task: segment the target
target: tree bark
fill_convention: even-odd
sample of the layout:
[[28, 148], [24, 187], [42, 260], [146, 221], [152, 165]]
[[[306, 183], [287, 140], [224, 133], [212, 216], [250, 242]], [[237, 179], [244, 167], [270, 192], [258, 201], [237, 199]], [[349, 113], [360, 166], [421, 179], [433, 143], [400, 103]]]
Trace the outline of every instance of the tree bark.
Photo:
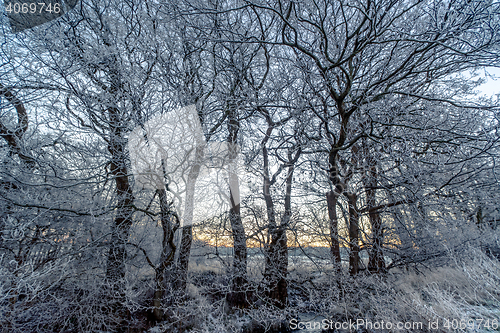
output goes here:
[[[122, 132], [120, 115], [118, 109], [114, 108], [109, 109], [110, 124], [112, 128], [108, 149], [111, 155], [110, 171], [115, 180], [117, 200], [116, 213], [111, 233], [110, 246], [107, 259], [106, 279], [110, 285], [111, 291], [113, 294], [111, 304], [111, 311], [124, 321], [128, 313], [125, 305], [125, 292], [124, 288], [125, 268], [125, 264], [127, 256], [126, 248], [129, 232], [132, 225], [132, 216], [134, 212], [132, 205], [134, 198], [131, 186], [129, 181], [126, 160], [125, 147], [126, 143], [123, 137]], [[124, 328], [125, 323], [121, 323], [120, 329]]]
[[349, 243], [350, 247], [349, 262], [349, 271], [351, 275], [356, 275], [359, 271], [359, 253], [360, 249], [359, 244], [359, 216], [356, 204], [357, 199], [357, 195], [353, 193], [345, 193], [348, 199], [349, 205]]
[[383, 256], [383, 233], [381, 217], [376, 207], [376, 188], [378, 181], [378, 174], [376, 157], [374, 155], [375, 152], [372, 146], [366, 138], [363, 138], [362, 143], [362, 153], [367, 165], [367, 169], [362, 176], [362, 182], [365, 190], [366, 200], [366, 208], [368, 212], [371, 229], [372, 245], [369, 254], [368, 270], [376, 273], [385, 271], [385, 262]]
[[382, 224], [380, 216], [378, 212], [370, 212], [369, 217], [371, 225], [372, 233], [372, 248], [369, 254], [369, 260], [368, 267], [369, 271], [376, 272], [376, 273], [385, 272], [385, 262], [383, 256], [383, 231]]
[[270, 237], [270, 242], [267, 246], [266, 251], [266, 258], [264, 276], [264, 281], [266, 289], [266, 295], [271, 301], [272, 305], [282, 309], [286, 307], [288, 302], [287, 283], [288, 251], [287, 246], [287, 237], [286, 232], [291, 214], [291, 185], [293, 177], [293, 164], [288, 167], [288, 176], [286, 181], [285, 210], [283, 217], [279, 226], [277, 224], [274, 203], [271, 193], [271, 180], [269, 170], [269, 158], [266, 144], [274, 128], [274, 124], [269, 124], [266, 136], [262, 142], [264, 179], [263, 186], [264, 197], [266, 205], [268, 220], [268, 230]]
[[265, 276], [267, 284], [266, 295], [271, 301], [273, 305], [281, 309], [285, 308], [288, 303], [287, 280], [288, 253], [287, 242], [286, 227], [281, 225], [271, 231], [271, 242], [268, 248], [266, 261]]
[[[166, 191], [165, 189], [160, 189], [156, 191], [159, 197], [161, 216], [161, 222], [163, 233], [162, 250], [159, 263], [155, 270], [155, 290], [153, 300], [153, 315], [156, 321], [161, 321], [164, 317], [164, 312], [162, 308], [162, 302], [166, 295], [170, 282], [169, 269], [173, 266], [176, 247], [174, 243], [174, 235], [179, 225], [179, 221], [174, 213], [170, 204], [168, 203]], [[177, 221], [174, 224], [173, 220], [175, 217]]]
[[276, 225], [276, 220], [273, 200], [270, 193], [270, 187], [271, 183], [269, 175], [269, 168], [267, 148], [263, 144], [264, 170], [264, 195], [268, 212], [269, 226], [269, 231], [271, 238], [267, 251], [266, 263], [264, 276], [268, 285], [267, 295], [272, 301], [273, 305], [279, 308], [285, 308], [288, 304], [288, 293], [287, 289], [288, 283], [287, 279], [288, 269], [288, 262], [287, 233], [291, 218], [291, 194], [294, 169], [294, 165], [301, 153], [301, 148], [292, 159], [292, 153], [288, 151], [288, 168], [287, 177], [285, 183], [286, 187], [285, 191], [284, 212], [279, 226]]
[[[26, 109], [22, 101], [7, 88], [0, 84], [0, 97], [5, 97], [10, 104], [14, 107], [17, 113], [18, 122], [17, 126], [14, 130], [8, 129], [0, 120], [0, 135], [7, 143], [9, 150], [9, 155], [17, 154], [21, 161], [31, 172], [35, 166], [35, 162], [33, 158], [25, 153], [21, 143], [24, 135], [28, 129], [28, 117]], [[5, 216], [0, 216], [0, 234], [3, 234], [5, 227], [5, 222], [12, 210], [10, 205], [7, 204], [4, 212]], [[18, 296], [16, 290], [15, 281], [12, 281], [13, 285], [11, 289], [14, 291], [11, 297], [9, 297], [9, 302], [11, 311], [14, 311], [14, 307]], [[18, 188], [17, 185], [9, 181], [4, 181], [0, 178], [0, 186], [6, 191], [11, 191]], [[3, 248], [4, 237], [0, 236], [0, 249]], [[17, 261], [17, 263], [21, 268], [22, 259]], [[6, 315], [10, 315], [9, 311]]]
[[376, 207], [376, 190], [375, 188], [377, 180], [377, 173], [376, 166], [371, 166], [369, 174], [370, 178], [365, 183], [365, 189], [367, 201], [367, 208], [369, 212], [369, 220], [371, 225], [372, 247], [369, 253], [369, 257], [368, 270], [377, 273], [385, 271], [385, 262], [383, 256], [383, 231], [381, 218], [379, 212], [371, 208]]
[[27, 166], [29, 170], [33, 170], [35, 166], [35, 160], [24, 151], [21, 142], [24, 135], [28, 129], [28, 115], [25, 107], [21, 100], [14, 95], [11, 90], [0, 84], [0, 97], [3, 96], [13, 105], [16, 110], [18, 119], [17, 127], [13, 130], [8, 129], [0, 120], [0, 137], [4, 138], [8, 145], [10, 154], [17, 154], [21, 160]]
[[111, 120], [110, 124], [113, 128], [110, 137], [108, 149], [111, 155], [110, 170], [115, 180], [117, 200], [116, 217], [115, 216], [111, 237], [106, 276], [110, 282], [116, 283], [125, 277], [125, 267], [126, 251], [125, 247], [128, 237], [129, 230], [132, 224], [132, 217], [133, 211], [132, 204], [134, 199], [132, 189], [128, 177], [128, 171], [126, 163], [125, 144], [125, 140], [122, 135], [122, 131], [120, 127], [119, 111], [111, 107], [109, 111]]
[[[263, 190], [267, 213], [268, 223], [268, 229], [270, 240], [266, 247], [265, 252], [266, 257], [264, 275], [264, 280], [266, 291], [266, 296], [274, 300], [279, 297], [279, 293], [276, 292], [277, 287], [277, 283], [279, 279], [277, 268], [276, 266], [279, 262], [279, 255], [277, 248], [278, 237], [281, 236], [278, 232], [278, 228], [276, 220], [274, 202], [270, 192], [271, 186], [271, 182], [269, 172], [269, 161], [267, 148], [265, 145], [272, 131], [272, 127], [269, 127], [263, 145], [264, 175]], [[284, 307], [284, 305], [277, 303], [277, 307]]]
[[338, 220], [337, 216], [336, 207], [338, 199], [338, 195], [333, 191], [329, 191], [326, 195], [327, 199], [327, 203], [329, 219], [330, 237], [331, 246], [330, 246], [333, 264], [336, 269], [341, 269], [341, 262], [340, 247], [338, 235]]
[[176, 287], [177, 291], [184, 293], [186, 288], [188, 273], [188, 268], [193, 235], [192, 232], [192, 227], [194, 208], [194, 198], [196, 181], [199, 175], [201, 167], [201, 161], [204, 155], [204, 146], [198, 146], [195, 150], [195, 157], [194, 164], [192, 165], [188, 175], [185, 204], [184, 217], [180, 244], [179, 255], [177, 266]]
[[240, 214], [240, 204], [231, 207], [229, 214], [232, 230], [234, 251], [233, 266], [233, 277], [231, 289], [231, 294], [229, 298], [229, 302], [232, 307], [248, 307], [247, 286], [247, 256], [246, 237]]
[[340, 273], [341, 267], [341, 262], [340, 247], [338, 235], [338, 221], [336, 211], [336, 206], [338, 201], [338, 197], [343, 194], [346, 195], [345, 191], [346, 189], [348, 180], [342, 181], [340, 172], [338, 151], [333, 145], [329, 152], [328, 158], [329, 170], [329, 179], [333, 186], [333, 190], [326, 193], [328, 213], [330, 222], [329, 222], [331, 246], [332, 261], [335, 269]]
[[231, 225], [234, 251], [233, 266], [233, 276], [230, 293], [228, 299], [230, 306], [242, 308], [248, 306], [247, 287], [247, 256], [246, 235], [241, 216], [240, 204], [239, 181], [236, 168], [237, 168], [235, 161], [238, 153], [237, 138], [239, 127], [239, 121], [238, 121], [235, 106], [230, 106], [228, 129], [229, 133], [227, 141], [229, 152], [229, 165], [230, 207], [229, 216]]
[[177, 266], [176, 286], [176, 290], [181, 293], [184, 293], [186, 288], [188, 272], [189, 261], [190, 253], [192, 242], [192, 225], [182, 227], [181, 241], [180, 244], [179, 256]]

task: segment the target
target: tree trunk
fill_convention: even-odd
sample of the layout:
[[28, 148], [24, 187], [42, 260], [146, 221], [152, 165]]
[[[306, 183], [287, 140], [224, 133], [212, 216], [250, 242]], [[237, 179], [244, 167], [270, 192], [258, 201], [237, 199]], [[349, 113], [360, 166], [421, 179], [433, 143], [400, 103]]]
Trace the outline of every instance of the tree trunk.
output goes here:
[[366, 208], [369, 214], [369, 219], [371, 227], [372, 245], [369, 254], [368, 270], [372, 272], [381, 272], [385, 271], [385, 262], [383, 256], [383, 234], [382, 223], [380, 215], [377, 211], [373, 209], [376, 205], [376, 187], [378, 183], [378, 178], [377, 163], [374, 150], [367, 138], [362, 138], [362, 152], [367, 163], [368, 167], [362, 177], [362, 180], [366, 196]]
[[126, 140], [123, 136], [121, 115], [118, 109], [114, 107], [110, 107], [108, 111], [111, 129], [108, 148], [111, 155], [110, 172], [115, 180], [117, 201], [116, 214], [112, 227], [109, 252], [108, 251], [106, 278], [112, 293], [111, 307], [110, 311], [123, 321], [119, 326], [120, 331], [126, 326], [125, 321], [128, 315], [128, 311], [125, 305], [125, 290], [124, 286], [125, 272], [125, 264], [127, 256], [126, 246], [127, 246], [129, 232], [132, 225], [132, 216], [134, 212], [132, 205], [134, 198], [131, 186], [129, 182], [125, 148], [126, 144]]
[[227, 141], [229, 152], [229, 165], [230, 207], [229, 216], [231, 225], [234, 251], [233, 266], [233, 278], [231, 286], [231, 292], [228, 298], [230, 306], [242, 308], [248, 306], [247, 289], [247, 251], [245, 230], [242, 221], [240, 207], [239, 181], [237, 173], [237, 166], [235, 161], [238, 153], [237, 137], [239, 129], [239, 122], [237, 118], [236, 109], [235, 105], [230, 107], [228, 129], [229, 133]]
[[161, 222], [163, 231], [162, 250], [159, 264], [155, 270], [156, 275], [155, 280], [155, 290], [153, 300], [153, 315], [155, 320], [159, 321], [163, 320], [164, 314], [162, 307], [162, 301], [165, 297], [170, 283], [169, 270], [173, 265], [176, 247], [174, 243], [174, 234], [179, 225], [178, 218], [175, 224], [172, 220], [177, 216], [172, 212], [172, 208], [167, 200], [166, 189], [160, 189], [156, 191], [159, 196], [161, 215]]
[[370, 167], [370, 179], [365, 183], [365, 187], [367, 202], [367, 208], [369, 211], [369, 218], [371, 227], [372, 239], [372, 247], [369, 256], [368, 270], [372, 272], [385, 272], [385, 262], [383, 256], [383, 234], [382, 223], [380, 215], [377, 211], [371, 209], [376, 206], [376, 191], [375, 187], [377, 183], [377, 171], [375, 166]]
[[[33, 171], [35, 167], [35, 160], [24, 151], [22, 144], [22, 140], [28, 128], [28, 115], [25, 107], [22, 101], [18, 99], [16, 95], [13, 94], [11, 90], [0, 84], [0, 98], [5, 97], [10, 104], [16, 109], [18, 122], [17, 127], [12, 130], [8, 128], [0, 120], [0, 136], [6, 141], [9, 151], [9, 155], [17, 154], [22, 163], [26, 166], [29, 171]], [[11, 212], [11, 206], [7, 205], [5, 208], [5, 217], [0, 216], [0, 235], [3, 234], [5, 227], [5, 222]], [[14, 291], [9, 299], [10, 307], [11, 311], [14, 311], [14, 307], [18, 296], [14, 279], [12, 288], [10, 289]], [[0, 179], [0, 186], [6, 191], [17, 189], [17, 185], [10, 182], [5, 182]], [[0, 249], [3, 248], [4, 237], [0, 236]], [[22, 265], [22, 261], [18, 259], [17, 264], [20, 268]], [[6, 315], [10, 315], [9, 311]]]
[[349, 243], [350, 247], [349, 262], [349, 271], [351, 275], [356, 275], [359, 270], [359, 253], [360, 249], [359, 244], [359, 217], [356, 204], [357, 199], [357, 195], [353, 193], [346, 193], [349, 203]]
[[267, 212], [268, 220], [268, 230], [270, 237], [270, 242], [267, 246], [266, 251], [266, 258], [264, 276], [264, 281], [266, 289], [266, 295], [271, 301], [274, 306], [282, 309], [286, 307], [288, 299], [287, 286], [287, 277], [288, 255], [286, 231], [290, 217], [291, 189], [291, 183], [293, 175], [293, 166], [290, 166], [286, 183], [285, 212], [282, 220], [279, 226], [277, 225], [275, 211], [274, 202], [271, 193], [271, 182], [269, 170], [269, 159], [266, 144], [273, 130], [273, 126], [269, 125], [266, 135], [262, 143], [263, 157], [263, 166], [264, 176], [263, 189]]
[[181, 293], [184, 293], [186, 288], [188, 272], [189, 261], [190, 253], [192, 242], [192, 225], [182, 226], [182, 231], [180, 245], [179, 256], [177, 265], [176, 284], [176, 290]]
[[328, 210], [329, 218], [329, 222], [331, 245], [331, 250], [332, 260], [333, 264], [336, 269], [341, 269], [341, 263], [340, 246], [338, 236], [338, 221], [337, 217], [336, 208], [338, 196], [334, 191], [330, 191], [326, 193]]
[[232, 231], [234, 251], [233, 266], [233, 278], [231, 290], [231, 294], [229, 300], [230, 305], [236, 307], [245, 307], [248, 305], [247, 294], [247, 256], [246, 237], [240, 213], [240, 204], [232, 206], [229, 213]]
[[133, 211], [132, 204], [134, 199], [132, 189], [128, 177], [125, 148], [126, 143], [120, 127], [119, 111], [114, 108], [110, 108], [109, 112], [111, 120], [109, 125], [113, 126], [109, 142], [108, 150], [111, 155], [110, 170], [115, 180], [117, 199], [116, 215], [113, 226], [107, 265], [107, 270], [106, 277], [112, 283], [119, 283], [125, 276], [126, 245], [130, 228], [132, 224], [132, 217]]
[[381, 220], [380, 216], [378, 212], [370, 212], [369, 217], [371, 225], [372, 233], [372, 248], [369, 255], [369, 260], [368, 267], [369, 271], [380, 273], [385, 271], [385, 262], [383, 256], [383, 232]]
[[266, 261], [265, 276], [267, 284], [266, 295], [271, 301], [274, 306], [282, 309], [286, 307], [288, 302], [287, 283], [287, 276], [288, 256], [286, 228], [281, 225], [271, 232], [272, 238], [268, 248]]
[[[332, 146], [329, 152], [328, 158], [329, 170], [329, 179], [333, 186], [333, 190], [326, 193], [328, 211], [330, 223], [329, 225], [330, 231], [332, 262], [339, 273], [341, 269], [341, 260], [339, 239], [338, 232], [338, 221], [336, 211], [336, 206], [338, 201], [338, 197], [343, 194], [347, 196], [345, 192], [347, 185], [347, 179], [343, 182], [340, 174], [338, 150], [337, 150]], [[351, 263], [351, 256], [350, 261]]]
[[27, 166], [31, 172], [35, 166], [35, 160], [29, 155], [26, 152], [23, 148], [21, 143], [24, 135], [28, 129], [28, 115], [25, 107], [21, 100], [20, 100], [7, 88], [0, 84], [0, 97], [5, 97], [14, 107], [16, 109], [18, 121], [17, 127], [13, 130], [9, 129], [0, 121], [0, 137], [3, 137], [7, 143], [9, 150], [9, 154], [17, 154], [21, 161]]
[[[263, 144], [264, 170], [264, 180], [263, 189], [266, 206], [268, 222], [268, 232], [270, 237], [270, 241], [265, 250], [266, 259], [264, 273], [264, 282], [266, 290], [266, 295], [275, 301], [279, 293], [275, 292], [277, 288], [277, 283], [279, 279], [279, 275], [277, 269], [277, 265], [279, 262], [279, 254], [277, 250], [278, 236], [279, 238], [278, 228], [274, 208], [274, 202], [271, 196], [270, 189], [271, 185], [268, 167], [268, 156], [267, 149]], [[283, 307], [283, 304], [276, 304], [280, 307]]]
[[190, 254], [192, 242], [192, 227], [194, 208], [194, 198], [196, 181], [199, 175], [201, 165], [201, 161], [204, 155], [204, 146], [198, 146], [195, 151], [195, 161], [189, 172], [187, 184], [186, 193], [184, 216], [180, 245], [178, 262], [177, 265], [176, 288], [178, 292], [185, 293], [188, 274], [188, 270]]

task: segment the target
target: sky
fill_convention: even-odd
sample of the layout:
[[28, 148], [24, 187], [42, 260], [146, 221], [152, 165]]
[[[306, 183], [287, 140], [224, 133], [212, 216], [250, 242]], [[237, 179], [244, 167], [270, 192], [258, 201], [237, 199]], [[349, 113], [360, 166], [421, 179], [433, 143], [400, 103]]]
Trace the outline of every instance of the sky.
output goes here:
[[[500, 68], [494, 68], [490, 67], [484, 69], [480, 71], [480, 77], [486, 77], [487, 81], [485, 84], [481, 85], [478, 89], [481, 95], [494, 96], [492, 95], [500, 94]], [[496, 76], [496, 81], [495, 79]]]

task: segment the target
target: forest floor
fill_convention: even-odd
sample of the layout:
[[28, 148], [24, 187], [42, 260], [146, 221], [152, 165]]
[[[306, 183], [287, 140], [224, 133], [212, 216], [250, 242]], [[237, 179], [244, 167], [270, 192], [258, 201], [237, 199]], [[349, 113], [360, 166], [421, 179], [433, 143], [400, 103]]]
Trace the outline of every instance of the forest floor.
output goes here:
[[[308, 256], [291, 255], [289, 279], [289, 306], [282, 310], [274, 309], [258, 298], [251, 308], [243, 310], [229, 310], [223, 296], [228, 289], [228, 278], [224, 271], [228, 264], [218, 258], [193, 261], [189, 290], [192, 301], [189, 306], [193, 312], [192, 323], [185, 332], [237, 332], [252, 333], [271, 332], [275, 333], [294, 332], [440, 332], [500, 332], [499, 321], [500, 315], [500, 261], [487, 257], [481, 250], [474, 249], [459, 258], [450, 257], [448, 263], [439, 267], [421, 267], [417, 270], [393, 269], [388, 273], [377, 275], [362, 273], [353, 278], [346, 273], [336, 274], [326, 266], [326, 262], [316, 261], [307, 264]], [[250, 276], [257, 286], [260, 276], [261, 259], [258, 254], [250, 254], [249, 272], [256, 272]], [[149, 332], [161, 331], [176, 332], [161, 325]]]

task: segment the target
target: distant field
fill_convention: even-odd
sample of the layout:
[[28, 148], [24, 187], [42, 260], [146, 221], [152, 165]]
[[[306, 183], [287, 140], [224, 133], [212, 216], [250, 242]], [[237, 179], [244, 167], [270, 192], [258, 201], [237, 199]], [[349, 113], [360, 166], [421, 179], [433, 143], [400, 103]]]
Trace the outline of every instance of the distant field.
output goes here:
[[[220, 273], [224, 272], [226, 268], [231, 265], [234, 252], [232, 247], [198, 247], [192, 249], [189, 269], [193, 271], [204, 271], [209, 270]], [[300, 270], [314, 271], [327, 269], [331, 269], [330, 249], [325, 247], [309, 247], [305, 248], [288, 248], [288, 263], [289, 271]], [[251, 275], [259, 276], [264, 266], [264, 255], [261, 248], [248, 248], [248, 270]], [[347, 267], [349, 255], [347, 248], [341, 248], [342, 265]], [[360, 251], [360, 257], [364, 265], [367, 265], [368, 259], [368, 253], [365, 251]], [[390, 258], [386, 257], [386, 262], [390, 262]]]

